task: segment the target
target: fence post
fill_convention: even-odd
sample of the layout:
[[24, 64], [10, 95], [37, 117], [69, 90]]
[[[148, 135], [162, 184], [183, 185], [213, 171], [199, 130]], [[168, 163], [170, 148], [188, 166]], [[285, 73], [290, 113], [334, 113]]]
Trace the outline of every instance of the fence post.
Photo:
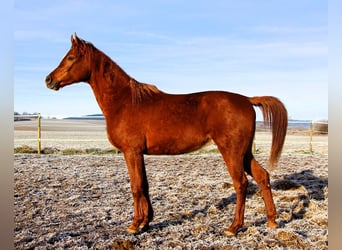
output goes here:
[[310, 137], [309, 150], [312, 155], [313, 153], [312, 143], [313, 131], [313, 121], [311, 121], [310, 126]]
[[41, 152], [41, 116], [39, 112], [38, 114], [38, 120], [37, 118], [38, 122], [38, 151], [37, 149], [39, 155]]
[[256, 154], [256, 148], [255, 135], [254, 135], [252, 147], [252, 153], [255, 154]]

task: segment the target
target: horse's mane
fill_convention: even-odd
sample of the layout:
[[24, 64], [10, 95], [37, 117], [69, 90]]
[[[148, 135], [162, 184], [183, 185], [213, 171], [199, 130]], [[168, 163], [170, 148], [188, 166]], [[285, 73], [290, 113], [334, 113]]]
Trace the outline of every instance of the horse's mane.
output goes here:
[[112, 73], [116, 72], [117, 73], [126, 75], [129, 79], [128, 85], [129, 85], [131, 91], [132, 97], [132, 103], [139, 103], [157, 94], [162, 93], [155, 85], [143, 83], [137, 81], [133, 78], [128, 75], [119, 65], [103, 52], [95, 47], [92, 43], [82, 40], [81, 40], [85, 46], [86, 47], [90, 49], [91, 53], [95, 51], [99, 52], [102, 56], [102, 60], [106, 61], [105, 65], [104, 74], [108, 74], [108, 72], [110, 76], [112, 81], [115, 74]]
[[132, 102], [135, 103], [139, 103], [148, 98], [153, 96], [153, 95], [161, 93], [161, 91], [154, 85], [143, 83], [141, 83], [132, 78], [131, 78], [129, 82], [129, 85], [131, 89], [132, 97]]

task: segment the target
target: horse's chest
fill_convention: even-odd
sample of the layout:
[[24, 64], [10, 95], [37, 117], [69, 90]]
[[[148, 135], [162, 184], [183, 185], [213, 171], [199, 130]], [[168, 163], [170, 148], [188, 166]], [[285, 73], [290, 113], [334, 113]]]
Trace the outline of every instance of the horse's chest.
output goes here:
[[117, 122], [117, 126], [107, 126], [107, 135], [108, 139], [112, 145], [119, 149], [123, 150], [125, 148], [139, 147], [143, 147], [144, 141], [144, 133], [136, 126], [135, 126], [128, 124], [125, 125]]

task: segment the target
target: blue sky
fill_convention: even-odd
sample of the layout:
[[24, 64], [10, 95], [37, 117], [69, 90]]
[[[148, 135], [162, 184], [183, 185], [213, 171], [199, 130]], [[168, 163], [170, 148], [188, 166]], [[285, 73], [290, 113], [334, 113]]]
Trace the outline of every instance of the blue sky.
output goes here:
[[44, 116], [53, 116], [60, 117], [101, 113], [88, 83], [81, 83], [66, 87], [57, 92], [47, 89], [44, 82], [45, 76], [55, 68], [70, 47], [70, 35], [76, 31], [79, 37], [91, 42], [114, 60], [130, 75], [139, 81], [155, 84], [163, 91], [173, 93], [184, 93], [208, 90], [222, 90], [239, 93], [249, 96], [272, 95], [281, 99], [286, 106], [290, 117], [294, 119], [328, 119], [328, 1], [296, 0], [282, 0], [272, 1], [266, 0], [232, 1], [228, 0], [208, 1], [194, 0], [184, 1], [176, 0], [156, 1], [118, 0], [114, 1], [66, 0], [47, 1], [35, 0], [30, 1], [16, 0], [14, 4], [14, 110], [18, 112], [39, 112]]

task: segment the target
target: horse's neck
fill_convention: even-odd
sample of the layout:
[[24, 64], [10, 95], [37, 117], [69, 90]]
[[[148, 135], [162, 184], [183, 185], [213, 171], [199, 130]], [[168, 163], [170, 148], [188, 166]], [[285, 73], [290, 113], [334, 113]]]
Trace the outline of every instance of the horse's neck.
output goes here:
[[93, 62], [91, 77], [89, 83], [93, 91], [97, 101], [104, 115], [108, 115], [128, 101], [131, 100], [130, 83], [130, 76], [127, 74], [116, 64], [107, 56], [100, 52], [96, 52], [98, 53], [96, 59], [92, 60], [92, 64]]

